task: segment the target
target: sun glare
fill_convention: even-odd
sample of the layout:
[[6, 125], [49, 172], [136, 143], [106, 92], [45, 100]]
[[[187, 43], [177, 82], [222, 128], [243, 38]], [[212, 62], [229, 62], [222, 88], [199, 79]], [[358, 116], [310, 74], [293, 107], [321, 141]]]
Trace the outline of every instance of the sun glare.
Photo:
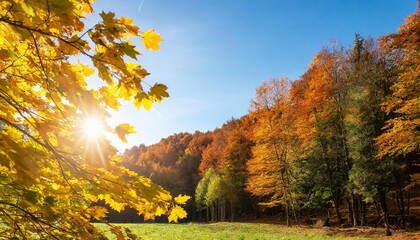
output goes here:
[[103, 132], [103, 127], [101, 123], [98, 119], [92, 118], [85, 120], [83, 128], [84, 128], [84, 132], [85, 136], [89, 139], [95, 139], [101, 136]]

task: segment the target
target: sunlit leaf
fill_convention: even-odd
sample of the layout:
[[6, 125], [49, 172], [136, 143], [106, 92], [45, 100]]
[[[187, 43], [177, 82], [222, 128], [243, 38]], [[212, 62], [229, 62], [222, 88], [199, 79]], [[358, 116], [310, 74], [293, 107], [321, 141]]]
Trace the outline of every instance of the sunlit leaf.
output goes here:
[[168, 221], [171, 222], [178, 222], [178, 219], [185, 218], [187, 216], [187, 212], [185, 210], [178, 206], [172, 208], [168, 217]]
[[182, 204], [186, 204], [187, 200], [188, 200], [192, 197], [185, 195], [181, 195], [181, 194], [176, 197], [174, 199], [176, 203], [182, 205]]
[[135, 133], [135, 131], [134, 127], [126, 123], [125, 123], [118, 125], [115, 129], [115, 130], [118, 136], [123, 142], [127, 142], [126, 137], [127, 134]]
[[148, 30], [142, 34], [143, 39], [142, 40], [143, 45], [147, 48], [145, 49], [151, 49], [156, 51], [160, 49], [159, 42], [163, 41], [163, 40], [160, 36], [160, 34], [155, 33], [153, 29], [149, 30]]
[[170, 97], [167, 91], [167, 86], [166, 86], [162, 84], [158, 84], [158, 83], [151, 87], [149, 94], [155, 98], [156, 100], [160, 101], [164, 98]]

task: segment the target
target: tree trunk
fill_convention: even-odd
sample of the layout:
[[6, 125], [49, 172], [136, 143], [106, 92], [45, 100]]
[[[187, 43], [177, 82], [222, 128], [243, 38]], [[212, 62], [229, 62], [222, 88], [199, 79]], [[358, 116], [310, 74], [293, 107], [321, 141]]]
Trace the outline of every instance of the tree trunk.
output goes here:
[[226, 201], [223, 201], [221, 204], [220, 216], [220, 220], [221, 222], [225, 222], [226, 220]]
[[348, 207], [348, 224], [351, 225], [353, 224], [353, 217], [352, 204], [349, 198], [346, 198], [346, 200]]
[[210, 208], [211, 216], [211, 222], [213, 222], [217, 221], [216, 218], [217, 217], [216, 214], [216, 209], [215, 204], [211, 204]]
[[395, 197], [397, 205], [398, 209], [398, 210], [401, 214], [401, 207], [399, 195], [399, 191], [398, 189], [395, 195], [396, 195], [396, 199]]
[[254, 214], [254, 218], [257, 219], [258, 215], [258, 211], [257, 213], [258, 210], [254, 204], [253, 208]]
[[232, 202], [230, 202], [230, 209], [231, 213], [230, 211], [231, 215], [231, 222], [235, 221], [234, 220], [234, 203]]
[[335, 201], [334, 205], [335, 211], [335, 213], [337, 216], [338, 223], [342, 224], [340, 223], [344, 220], [341, 218], [340, 208], [338, 206], [338, 201]]
[[383, 214], [385, 227], [386, 229], [386, 236], [391, 236], [392, 234], [390, 230], [390, 228], [388, 218], [388, 212], [386, 198], [386, 193], [384, 191], [380, 191], [379, 194], [380, 199], [380, 203]]
[[366, 218], [367, 204], [363, 201], [361, 201], [361, 211], [362, 215], [361, 220], [361, 226], [367, 225], [366, 224]]
[[384, 219], [386, 231], [386, 236], [390, 236], [392, 235], [389, 224], [388, 217], [388, 212], [384, 212]]
[[289, 206], [287, 202], [286, 204], [285, 213], [286, 217], [287, 227], [290, 227], [291, 226], [290, 222], [289, 213]]
[[219, 213], [218, 215], [219, 211], [219, 207], [218, 204], [215, 203], [214, 212], [214, 222], [218, 222], [219, 220]]
[[351, 196], [352, 200], [352, 205], [353, 221], [353, 227], [354, 227], [358, 225], [358, 217], [359, 219], [358, 212], [358, 197], [356, 195], [352, 194]]
[[292, 212], [295, 222], [297, 226], [301, 226], [300, 225], [299, 221], [297, 217], [296, 211], [293, 205], [292, 206]]
[[332, 226], [330, 224], [330, 214], [331, 216], [329, 209], [330, 208], [326, 208], [327, 215], [325, 219], [324, 220], [322, 227], [328, 227]]
[[223, 205], [220, 201], [220, 203], [218, 203], [218, 210], [219, 208], [218, 216], [218, 220], [219, 222], [223, 222], [223, 218], [222, 220], [223, 216], [222, 217], [223, 213]]
[[339, 203], [337, 198], [338, 198], [336, 195], [334, 203], [335, 206], [334, 206], [337, 217], [339, 224], [343, 223], [342, 222], [342, 218], [339, 208]]
[[377, 212], [378, 218], [378, 220], [382, 218], [381, 210], [378, 202], [376, 200], [375, 203], [375, 207]]
[[[412, 191], [408, 190], [407, 197], [407, 213], [409, 216], [410, 212], [410, 206], [411, 196], [411, 192]], [[420, 5], [420, 2], [419, 3]]]
[[400, 195], [401, 209], [400, 213], [403, 215], [404, 215], [405, 211], [404, 197], [404, 193], [403, 191], [399, 191], [400, 194], [398, 195]]

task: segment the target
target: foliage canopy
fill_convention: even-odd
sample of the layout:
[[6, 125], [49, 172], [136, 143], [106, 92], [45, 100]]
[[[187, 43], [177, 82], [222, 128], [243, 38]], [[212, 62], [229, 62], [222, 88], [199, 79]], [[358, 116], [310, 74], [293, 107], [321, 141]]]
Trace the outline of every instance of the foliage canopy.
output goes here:
[[[142, 32], [128, 17], [116, 17], [114, 13], [99, 12], [101, 21], [86, 29], [83, 19], [94, 12], [90, 0], [56, 0], [36, 1], [5, 0], [0, 3], [0, 180], [2, 188], [0, 195], [0, 219], [7, 227], [2, 229], [1, 235], [10, 237], [62, 239], [70, 238], [101, 239], [106, 238], [90, 223], [91, 219], [102, 220], [107, 216], [107, 209], [94, 204], [101, 199], [114, 210], [120, 211], [127, 207], [134, 208], [148, 220], [166, 213], [170, 222], [186, 216], [186, 212], [177, 205], [185, 203], [188, 197], [183, 196], [173, 199], [167, 191], [149, 180], [121, 166], [119, 157], [115, 156], [116, 150], [103, 136], [93, 139], [88, 139], [82, 129], [84, 122], [93, 117], [98, 119], [104, 126], [105, 131], [116, 133], [123, 142], [127, 134], [135, 131], [129, 124], [122, 124], [113, 129], [104, 120], [109, 116], [107, 109], [118, 110], [122, 100], [131, 102], [138, 108], [142, 107], [149, 109], [153, 102], [158, 102], [169, 96], [165, 85], [158, 83], [152, 85], [144, 82], [144, 78], [149, 74], [136, 60], [140, 53], [131, 42], [131, 38], [141, 37], [146, 48], [159, 50], [160, 35], [151, 30]], [[97, 89], [89, 89], [86, 79], [96, 73], [104, 85]], [[135, 238], [133, 234], [118, 227], [110, 227], [118, 239]]]

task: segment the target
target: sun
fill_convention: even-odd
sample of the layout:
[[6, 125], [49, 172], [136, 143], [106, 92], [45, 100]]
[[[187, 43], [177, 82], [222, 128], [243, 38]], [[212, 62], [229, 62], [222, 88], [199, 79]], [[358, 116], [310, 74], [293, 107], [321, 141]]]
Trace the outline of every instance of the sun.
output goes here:
[[83, 130], [84, 134], [88, 139], [93, 140], [99, 138], [103, 133], [103, 129], [104, 131], [103, 125], [99, 119], [93, 118], [89, 118], [85, 120], [83, 124]]

